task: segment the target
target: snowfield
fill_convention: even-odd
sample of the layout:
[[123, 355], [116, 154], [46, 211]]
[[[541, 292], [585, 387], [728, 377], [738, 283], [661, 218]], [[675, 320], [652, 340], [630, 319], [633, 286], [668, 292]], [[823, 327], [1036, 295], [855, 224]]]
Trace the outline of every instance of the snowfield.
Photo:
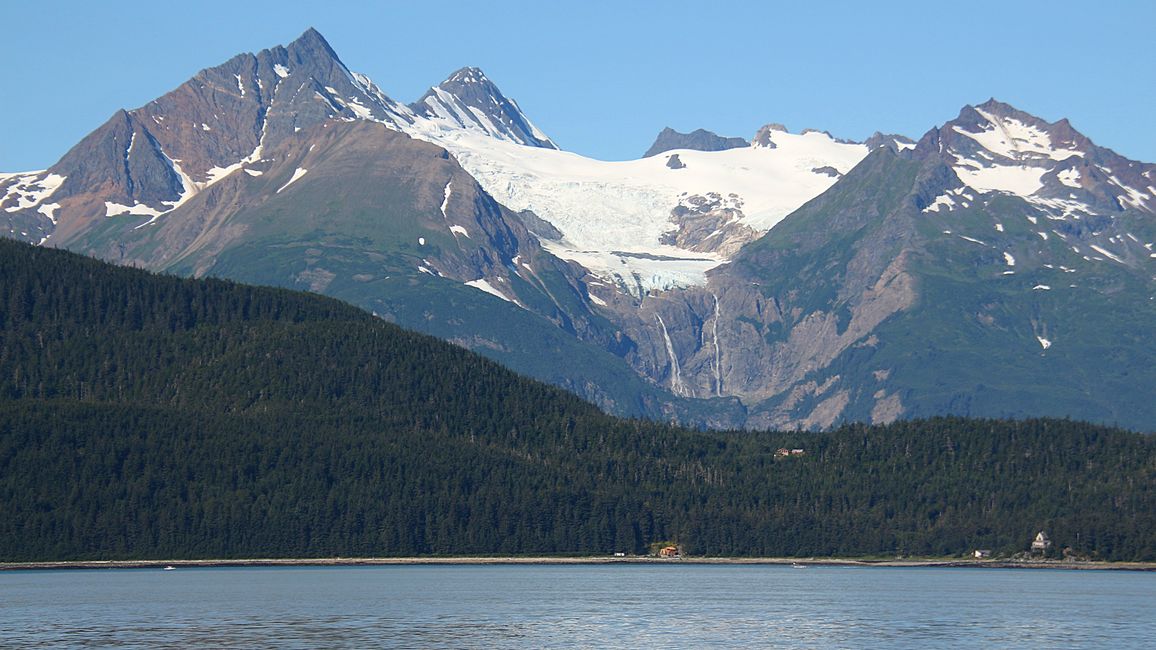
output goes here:
[[[705, 272], [726, 260], [717, 254], [689, 251], [660, 241], [663, 235], [678, 228], [671, 220], [671, 212], [685, 197], [713, 193], [726, 197], [735, 195], [742, 212], [741, 222], [761, 234], [833, 184], [838, 178], [813, 170], [830, 166], [845, 174], [868, 154], [866, 145], [839, 143], [824, 133], [810, 132], [802, 135], [774, 132], [775, 148], [749, 147], [716, 152], [677, 150], [638, 160], [618, 162], [600, 161], [565, 151], [524, 146], [465, 129], [449, 129], [420, 120], [407, 130], [410, 134], [447, 148], [496, 200], [515, 210], [530, 210], [553, 225], [564, 235], [559, 242], [542, 242], [557, 256], [580, 263], [595, 274], [625, 286], [633, 292], [705, 283]], [[667, 158], [677, 153], [685, 168], [667, 168]]]

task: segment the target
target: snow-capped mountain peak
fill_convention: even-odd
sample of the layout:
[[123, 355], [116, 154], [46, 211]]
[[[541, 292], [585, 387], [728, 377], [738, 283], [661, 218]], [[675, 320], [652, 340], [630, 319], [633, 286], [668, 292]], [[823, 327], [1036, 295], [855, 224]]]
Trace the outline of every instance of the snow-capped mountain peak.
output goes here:
[[980, 193], [999, 192], [1021, 196], [1057, 219], [1097, 214], [1108, 215], [1131, 209], [1156, 212], [1156, 193], [1145, 173], [1150, 173], [1153, 166], [1128, 160], [1109, 150], [1098, 146], [1078, 131], [1065, 119], [1052, 123], [992, 99], [977, 106], [965, 106], [956, 119], [928, 133], [920, 143], [920, 155], [940, 155], [967, 187]]
[[418, 116], [448, 125], [449, 127], [479, 132], [491, 137], [524, 145], [552, 149], [558, 148], [545, 134], [534, 125], [513, 100], [506, 98], [497, 87], [478, 67], [465, 67], [455, 72], [440, 84], [432, 88], [409, 108]]

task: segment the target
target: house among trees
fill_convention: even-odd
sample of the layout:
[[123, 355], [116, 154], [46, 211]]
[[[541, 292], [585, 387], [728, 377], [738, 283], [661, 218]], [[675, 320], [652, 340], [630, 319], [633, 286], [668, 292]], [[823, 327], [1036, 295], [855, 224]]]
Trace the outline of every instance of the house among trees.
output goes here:
[[988, 549], [976, 549], [974, 552], [974, 557], [977, 559], [986, 559], [991, 557], [992, 550]]
[[1036, 536], [1031, 545], [1031, 552], [1045, 552], [1051, 547], [1051, 540], [1049, 539], [1044, 531], [1040, 531]]
[[805, 454], [805, 449], [796, 449], [780, 448], [776, 450], [775, 455], [776, 458], [782, 458], [792, 456], [801, 456]]
[[676, 546], [666, 546], [661, 548], [659, 552], [659, 557], [664, 558], [678, 558], [680, 554]]

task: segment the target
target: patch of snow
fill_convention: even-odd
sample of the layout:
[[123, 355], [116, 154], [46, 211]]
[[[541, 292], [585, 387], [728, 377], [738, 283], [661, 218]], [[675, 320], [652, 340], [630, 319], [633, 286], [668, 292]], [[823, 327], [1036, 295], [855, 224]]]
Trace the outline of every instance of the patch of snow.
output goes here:
[[587, 296], [590, 301], [595, 304], [601, 306], [605, 307], [608, 303], [603, 300], [592, 294], [588, 293]]
[[37, 210], [40, 213], [50, 220], [53, 225], [57, 224], [57, 219], [55, 215], [56, 210], [60, 209], [60, 204], [56, 203], [49, 203], [47, 204], [41, 204]]
[[933, 202], [922, 210], [923, 213], [934, 212], [940, 212], [941, 207], [945, 208], [949, 211], [955, 207], [955, 202], [949, 193], [938, 195]]
[[995, 223], [995, 228], [997, 232], [1004, 232], [1004, 227], [1002, 223]]
[[470, 238], [468, 231], [463, 226], [457, 225], [450, 226], [450, 231], [456, 235], [461, 235]]
[[290, 76], [290, 70], [285, 66], [281, 64], [274, 64], [274, 71], [279, 77], [284, 78]]
[[967, 241], [986, 246], [986, 242], [977, 239], [962, 235], [957, 235], [958, 237]]
[[906, 143], [898, 140], [894, 140], [895, 145], [899, 151], [907, 150], [916, 148], [916, 143]]
[[465, 282], [466, 285], [476, 288], [508, 302], [514, 302], [503, 293], [488, 282], [485, 278]]
[[183, 169], [180, 164], [180, 160], [169, 157], [167, 153], [162, 150], [159, 151], [173, 171], [181, 181], [182, 189], [180, 196], [174, 201], [164, 201], [163, 204], [169, 206], [169, 210], [164, 211], [165, 213], [182, 205], [198, 193], [203, 187], [208, 185], [195, 182]]
[[215, 167], [210, 169], [206, 172], [207, 180], [202, 184], [200, 189], [203, 189], [226, 177], [236, 171], [242, 168], [243, 164], [241, 161], [225, 167]]
[[139, 203], [131, 206], [120, 204], [114, 202], [105, 201], [106, 212], [106, 217], [121, 216], [129, 215], [158, 217], [164, 213], [147, 205]]
[[361, 104], [359, 100], [355, 98], [350, 98], [350, 102], [346, 104], [346, 107], [356, 114], [361, 119], [370, 121], [374, 121], [373, 113], [371, 109]]
[[419, 264], [418, 269], [420, 272], [435, 276], [435, 277], [438, 275], [426, 267], [420, 265]]
[[245, 173], [253, 177], [257, 177], [262, 176], [263, 172], [259, 170], [248, 169], [244, 169]]
[[1092, 208], [1086, 204], [1075, 200], [1047, 198], [1035, 196], [1025, 197], [1027, 201], [1041, 209], [1049, 219], [1058, 220], [1077, 219], [1095, 214]]
[[1152, 197], [1126, 185], [1115, 176], [1111, 176], [1109, 180], [1114, 184], [1125, 192], [1125, 196], [1120, 197], [1121, 201], [1127, 203], [1133, 207], [1140, 209], [1146, 208], [1147, 201]]
[[1081, 188], [1079, 181], [1081, 177], [1079, 170], [1073, 168], [1064, 170], [1057, 173], [1057, 178], [1059, 182], [1067, 186], [1075, 188]]
[[296, 168], [291, 178], [283, 185], [277, 189], [275, 193], [279, 193], [298, 180], [306, 174], [308, 170], [303, 168]]
[[1060, 149], [1053, 144], [1049, 135], [1044, 131], [1013, 118], [1002, 118], [978, 108], [974, 109], [988, 122], [986, 128], [976, 134], [956, 126], [955, 131], [972, 139], [993, 154], [1014, 160], [1020, 160], [1046, 157], [1058, 161], [1065, 160], [1073, 156], [1083, 156], [1084, 153], [1073, 148]]
[[6, 202], [15, 195], [18, 204], [4, 209], [10, 213], [35, 207], [41, 204], [55, 193], [67, 178], [56, 174], [43, 175], [44, 171], [10, 174], [8, 178], [16, 177], [16, 181], [9, 186], [4, 196], [0, 199], [0, 203]]
[[1043, 168], [1022, 166], [999, 165], [975, 169], [967, 167], [957, 166], [955, 170], [960, 179], [969, 186], [981, 192], [994, 191], [1002, 191], [1021, 196], [1029, 196], [1043, 187], [1042, 177], [1047, 170]]
[[1047, 285], [1040, 284], [1033, 286], [1033, 290], [1051, 290], [1051, 287]]
[[426, 242], [425, 238], [423, 237], [419, 237], [418, 240], [418, 242], [420, 246], [424, 246]]
[[440, 206], [440, 210], [444, 219], [448, 219], [447, 209], [449, 200], [452, 193], [452, 180], [449, 180], [443, 190], [443, 200]]
[[1037, 234], [1039, 236], [1045, 241], [1047, 241], [1049, 237], [1047, 233], [1046, 232], [1038, 231]]
[[1124, 264], [1124, 262], [1121, 258], [1101, 247], [1092, 243], [1090, 247], [1094, 250], [1108, 258], [1118, 263]]
[[333, 113], [340, 113], [345, 105], [343, 101], [339, 98], [332, 98], [317, 91], [314, 91], [314, 95], [319, 98], [327, 104]]
[[1005, 259], [1006, 264], [1010, 267], [1014, 267], [1016, 263], [1014, 256], [1007, 252], [1004, 252], [1003, 255]]
[[1043, 349], [1045, 350], [1051, 347], [1052, 343], [1051, 341], [1045, 338], [1037, 336], [1036, 338]]

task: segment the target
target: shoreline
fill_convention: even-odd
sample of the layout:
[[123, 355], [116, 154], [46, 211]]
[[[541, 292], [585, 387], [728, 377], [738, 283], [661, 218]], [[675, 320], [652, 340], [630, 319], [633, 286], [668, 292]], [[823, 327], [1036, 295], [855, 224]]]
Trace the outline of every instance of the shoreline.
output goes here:
[[210, 568], [219, 567], [310, 567], [377, 566], [467, 565], [765, 565], [911, 568], [1051, 569], [1084, 570], [1156, 571], [1156, 562], [1106, 562], [1098, 561], [954, 559], [900, 559], [886, 560], [845, 558], [721, 557], [688, 557], [678, 558], [593, 556], [573, 557], [528, 556], [452, 557], [315, 558], [270, 558], [171, 560], [106, 560], [39, 562], [0, 562], [0, 571], [33, 570]]

